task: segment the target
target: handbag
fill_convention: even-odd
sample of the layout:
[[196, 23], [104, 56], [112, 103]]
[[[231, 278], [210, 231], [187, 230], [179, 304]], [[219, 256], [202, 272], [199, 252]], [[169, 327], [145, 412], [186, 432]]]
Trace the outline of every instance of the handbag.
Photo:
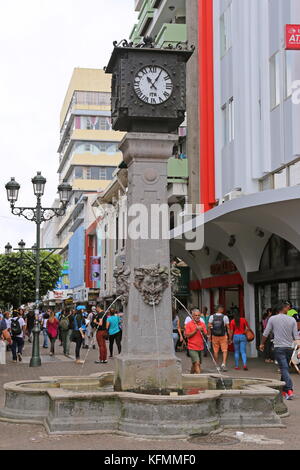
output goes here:
[[253, 331], [249, 328], [245, 333], [245, 335], [247, 339], [248, 342], [253, 342], [255, 338], [255, 335]]

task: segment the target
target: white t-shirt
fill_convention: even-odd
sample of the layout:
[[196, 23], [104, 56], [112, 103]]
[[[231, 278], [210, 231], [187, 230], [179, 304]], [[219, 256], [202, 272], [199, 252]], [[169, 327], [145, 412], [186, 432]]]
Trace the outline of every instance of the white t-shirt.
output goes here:
[[[186, 325], [192, 321], [192, 319], [189, 315], [188, 317], [186, 317], [185, 321], [185, 325]], [[200, 317], [200, 321], [205, 325], [205, 321]]]
[[[214, 314], [219, 316], [219, 315], [223, 316], [224, 326], [225, 324], [225, 326], [230, 324], [230, 322], [228, 316], [221, 313], [215, 313], [217, 314]], [[211, 315], [209, 319], [209, 324], [212, 324], [213, 322], [214, 315]]]
[[23, 333], [23, 327], [25, 326], [25, 322], [23, 318], [21, 317], [13, 317], [12, 320], [18, 320], [22, 331], [21, 330], [21, 334], [20, 334], [15, 337], [22, 338], [23, 338], [24, 334]]

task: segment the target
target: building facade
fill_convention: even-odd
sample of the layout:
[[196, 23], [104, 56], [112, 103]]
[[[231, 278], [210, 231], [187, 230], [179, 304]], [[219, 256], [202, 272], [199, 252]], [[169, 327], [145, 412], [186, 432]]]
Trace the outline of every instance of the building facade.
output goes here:
[[[73, 73], [60, 114], [60, 125], [59, 164], [58, 168], [59, 182], [68, 182], [73, 189], [66, 215], [58, 221], [56, 226], [50, 230], [50, 223], [45, 225], [43, 229], [43, 245], [53, 245], [59, 247], [63, 259], [64, 267], [68, 266], [68, 285], [72, 291], [75, 302], [95, 302], [99, 296], [100, 280], [95, 277], [99, 248], [97, 240], [90, 228], [96, 220], [95, 214], [91, 205], [91, 199], [96, 192], [103, 191], [108, 186], [116, 169], [122, 160], [122, 156], [118, 149], [118, 145], [125, 134], [113, 131], [111, 125], [111, 77], [102, 70], [76, 68]], [[66, 281], [66, 273], [63, 280]]]
[[[184, 260], [191, 269], [191, 302], [206, 306], [212, 311], [218, 303], [224, 304], [228, 313], [236, 306], [245, 314], [256, 333], [258, 344], [260, 339], [260, 321], [265, 310], [280, 301], [289, 299], [300, 308], [300, 270], [298, 261], [300, 246], [300, 225], [297, 215], [300, 193], [299, 189], [300, 179], [300, 107], [295, 97], [300, 76], [300, 49], [288, 50], [286, 46], [286, 32], [290, 25], [300, 25], [300, 5], [298, 0], [258, 0], [244, 1], [236, 0], [136, 1], [135, 6], [139, 14], [139, 23], [134, 27], [131, 39], [139, 42], [142, 36], [153, 36], [159, 45], [182, 40], [182, 30], [163, 42], [163, 33], [185, 23], [185, 36], [191, 44], [196, 45], [196, 50], [188, 65], [187, 89], [188, 93], [186, 151], [189, 169], [188, 202], [201, 204], [205, 215], [197, 218], [198, 230], [204, 230], [205, 244], [201, 250], [187, 251], [183, 240], [177, 237], [189, 231], [185, 226], [173, 230], [172, 254]], [[251, 354], [256, 356], [256, 344], [251, 345]]]

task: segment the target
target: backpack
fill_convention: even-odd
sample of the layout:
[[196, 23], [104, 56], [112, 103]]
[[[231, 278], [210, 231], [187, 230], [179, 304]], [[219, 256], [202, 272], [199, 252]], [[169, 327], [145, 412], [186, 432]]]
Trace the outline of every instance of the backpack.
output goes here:
[[16, 318], [11, 320], [11, 332], [13, 337], [19, 336], [22, 332], [22, 331], [18, 318]]
[[98, 327], [98, 325], [94, 323], [94, 321], [96, 318], [96, 314], [95, 314], [92, 312], [91, 311], [92, 315], [91, 322], [90, 321], [90, 326], [93, 330], [94, 329]]
[[61, 330], [65, 331], [69, 330], [70, 323], [69, 320], [68, 316], [61, 316], [61, 318], [59, 322], [59, 326]]
[[218, 315], [214, 315], [213, 318], [213, 324], [212, 331], [212, 335], [217, 337], [221, 337], [226, 335], [226, 331], [224, 321], [224, 316]]

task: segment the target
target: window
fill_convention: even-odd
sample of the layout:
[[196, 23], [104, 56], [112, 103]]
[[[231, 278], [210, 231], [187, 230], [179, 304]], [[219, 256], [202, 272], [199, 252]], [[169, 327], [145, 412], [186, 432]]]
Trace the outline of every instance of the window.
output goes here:
[[75, 179], [83, 179], [83, 167], [75, 167], [74, 171], [74, 175]]
[[299, 161], [295, 163], [289, 166], [289, 185], [292, 186], [300, 185], [300, 161]]
[[111, 104], [111, 94], [106, 92], [90, 92], [77, 91], [75, 94], [74, 100], [74, 104], [87, 105], [106, 106], [110, 106]]
[[231, 27], [232, 17], [232, 5], [231, 2], [229, 6], [222, 15], [220, 19], [220, 28], [221, 50], [221, 57], [223, 57], [232, 46], [232, 37], [231, 33], [232, 31]]
[[232, 97], [229, 101], [229, 142], [232, 142], [234, 139], [235, 130], [234, 127], [235, 123], [234, 110], [234, 100]]
[[88, 178], [94, 180], [111, 180], [113, 172], [116, 170], [116, 167], [90, 167], [89, 170], [88, 174]]
[[280, 103], [280, 54], [278, 51], [270, 60], [270, 78], [271, 100], [271, 109], [273, 109], [279, 105]]
[[287, 187], [287, 168], [285, 168], [281, 170], [274, 174], [274, 189], [278, 189]]
[[228, 130], [227, 113], [227, 108], [226, 103], [222, 108], [222, 122], [223, 140], [223, 147], [225, 147], [227, 145], [228, 141], [227, 142]]
[[224, 104], [221, 110], [222, 110], [222, 117], [223, 139], [223, 147], [224, 147], [229, 143], [234, 141], [235, 133], [235, 117], [234, 102], [234, 98], [230, 98], [229, 102]]
[[285, 97], [287, 98], [291, 96], [293, 92], [292, 83], [293, 85], [293, 57], [294, 51], [287, 50], [286, 52], [285, 50], [285, 75], [286, 73], [285, 80]]

